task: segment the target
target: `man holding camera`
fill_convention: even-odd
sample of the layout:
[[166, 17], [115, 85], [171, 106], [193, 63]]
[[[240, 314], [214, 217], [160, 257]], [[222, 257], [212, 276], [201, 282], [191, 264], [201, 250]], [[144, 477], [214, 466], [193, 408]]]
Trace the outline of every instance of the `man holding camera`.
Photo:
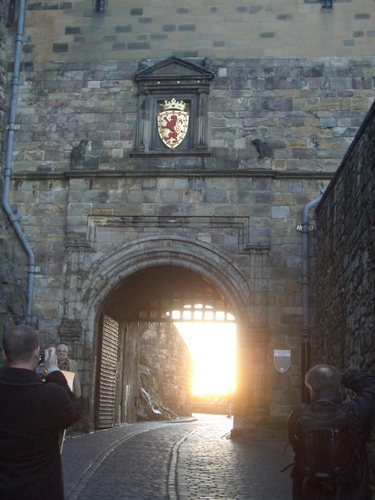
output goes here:
[[[296, 407], [290, 415], [288, 423], [289, 439], [296, 453], [296, 460], [291, 475], [293, 479], [293, 500], [326, 500], [330, 499], [345, 500], [371, 500], [371, 493], [369, 483], [369, 467], [366, 446], [375, 425], [375, 375], [371, 375], [351, 369], [341, 373], [335, 366], [322, 364], [310, 369], [306, 375], [305, 383], [311, 395], [311, 405], [303, 404]], [[343, 403], [340, 392], [341, 386], [356, 393], [355, 397]]]
[[38, 335], [31, 327], [19, 325], [11, 328], [4, 333], [3, 342], [3, 356], [8, 365], [0, 371], [0, 498], [6, 500], [31, 500], [43, 498], [51, 500], [64, 500], [64, 493], [59, 443], [59, 432], [75, 423], [80, 418], [81, 412], [80, 407], [64, 376], [58, 369], [55, 349], [46, 350], [45, 373], [45, 382], [41, 381], [40, 376], [36, 373], [39, 363], [40, 351]]

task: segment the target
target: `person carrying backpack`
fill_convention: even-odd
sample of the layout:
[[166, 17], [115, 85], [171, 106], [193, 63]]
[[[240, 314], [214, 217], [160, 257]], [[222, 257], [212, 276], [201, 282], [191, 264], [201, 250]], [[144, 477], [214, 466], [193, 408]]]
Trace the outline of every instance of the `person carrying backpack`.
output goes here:
[[[293, 480], [293, 500], [371, 500], [372, 496], [369, 484], [369, 470], [367, 457], [366, 444], [375, 425], [375, 376], [351, 369], [343, 373], [331, 365], [316, 365], [306, 374], [305, 383], [311, 395], [311, 405], [301, 404], [291, 412], [288, 422], [288, 436], [295, 452], [295, 461], [291, 476]], [[340, 392], [340, 386], [355, 391], [356, 397], [343, 403]]]

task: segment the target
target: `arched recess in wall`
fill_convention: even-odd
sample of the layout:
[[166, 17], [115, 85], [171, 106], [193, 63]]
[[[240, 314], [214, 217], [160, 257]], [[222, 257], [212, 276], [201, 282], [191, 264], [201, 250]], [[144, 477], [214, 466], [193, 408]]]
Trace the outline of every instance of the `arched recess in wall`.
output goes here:
[[[93, 345], [96, 354], [95, 359], [99, 359], [102, 352], [100, 341], [103, 332], [101, 322], [102, 312], [110, 310], [108, 304], [111, 300], [115, 301], [117, 291], [121, 296], [121, 287], [130, 282], [132, 277], [142, 275], [142, 271], [154, 269], [176, 269], [177, 275], [180, 269], [181, 277], [198, 275], [205, 279], [224, 296], [236, 320], [239, 337], [247, 330], [248, 320], [248, 311], [247, 306], [249, 294], [248, 283], [237, 265], [226, 255], [218, 252], [215, 248], [202, 242], [193, 242], [185, 238], [177, 237], [170, 238], [160, 237], [149, 237], [129, 244], [98, 261], [93, 266], [83, 286], [84, 291], [82, 318], [86, 335], [85, 342]], [[91, 379], [93, 383], [90, 400], [94, 402], [92, 411], [97, 408], [98, 392], [95, 382], [99, 384], [100, 375], [96, 374], [97, 366], [93, 366]], [[94, 420], [93, 412], [89, 420]]]
[[96, 318], [104, 299], [119, 283], [132, 274], [148, 267], [163, 266], [177, 266], [189, 269], [198, 273], [210, 280], [221, 291], [228, 301], [236, 318], [236, 323], [247, 325], [249, 320], [247, 306], [250, 290], [246, 278], [237, 265], [229, 257], [212, 246], [202, 242], [193, 242], [185, 237], [149, 237], [130, 243], [97, 261], [92, 267], [82, 285], [82, 289], [86, 291], [83, 298], [82, 320], [86, 337], [86, 342], [93, 343]]

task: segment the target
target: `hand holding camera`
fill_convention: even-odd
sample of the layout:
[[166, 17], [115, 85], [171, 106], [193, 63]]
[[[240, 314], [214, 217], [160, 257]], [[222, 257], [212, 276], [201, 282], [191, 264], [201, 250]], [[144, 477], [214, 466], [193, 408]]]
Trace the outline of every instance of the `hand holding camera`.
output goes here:
[[46, 349], [40, 349], [40, 355], [39, 368], [37, 371], [41, 374], [43, 374], [43, 378], [50, 372], [58, 369], [57, 364], [56, 349], [53, 347]]

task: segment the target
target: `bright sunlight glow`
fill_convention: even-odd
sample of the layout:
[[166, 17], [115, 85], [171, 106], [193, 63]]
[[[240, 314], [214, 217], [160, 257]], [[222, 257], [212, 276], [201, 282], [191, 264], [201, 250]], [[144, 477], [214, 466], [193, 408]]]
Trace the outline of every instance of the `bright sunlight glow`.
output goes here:
[[234, 392], [235, 386], [235, 363], [236, 341], [236, 325], [231, 323], [189, 322], [176, 322], [175, 325], [181, 334], [190, 350], [193, 360], [194, 366], [193, 395], [199, 396], [208, 394], [223, 395], [229, 392]]

